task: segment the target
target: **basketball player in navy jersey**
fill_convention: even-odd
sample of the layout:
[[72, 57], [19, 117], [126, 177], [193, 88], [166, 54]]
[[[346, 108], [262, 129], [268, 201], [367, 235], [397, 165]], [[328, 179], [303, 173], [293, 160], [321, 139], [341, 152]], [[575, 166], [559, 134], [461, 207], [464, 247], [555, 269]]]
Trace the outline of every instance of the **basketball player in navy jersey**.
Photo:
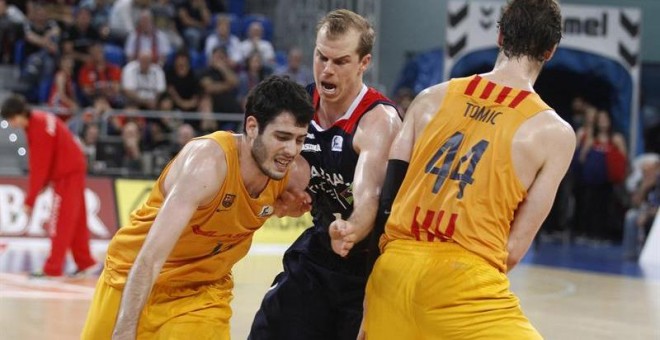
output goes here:
[[401, 120], [392, 101], [363, 83], [363, 75], [370, 63], [375, 34], [370, 24], [362, 16], [347, 10], [335, 10], [322, 18], [317, 27], [316, 47], [314, 53], [314, 83], [308, 87], [316, 110], [301, 154], [310, 165], [312, 177], [308, 189], [312, 197], [312, 213], [314, 225], [303, 233], [286, 252], [284, 258], [284, 271], [277, 276], [265, 297], [252, 325], [250, 339], [356, 339], [361, 321], [364, 293], [367, 277], [367, 245], [360, 242], [343, 258], [332, 251], [328, 229], [339, 224], [357, 226], [368, 234], [374, 222], [380, 193], [384, 178], [389, 146], [401, 127]]

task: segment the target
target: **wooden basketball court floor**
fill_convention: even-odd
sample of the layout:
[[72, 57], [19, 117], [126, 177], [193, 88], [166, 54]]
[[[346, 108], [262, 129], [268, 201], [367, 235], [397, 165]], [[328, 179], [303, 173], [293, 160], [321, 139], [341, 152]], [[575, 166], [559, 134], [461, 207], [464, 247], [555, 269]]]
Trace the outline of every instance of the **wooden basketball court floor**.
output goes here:
[[[660, 339], [660, 280], [592, 273], [522, 264], [510, 274], [512, 289], [520, 298], [525, 313], [546, 339], [579, 340], [599, 339]], [[82, 328], [94, 287], [95, 279], [68, 279], [60, 281], [30, 279], [24, 274], [0, 273], [0, 339], [77, 339]], [[272, 279], [281, 269], [281, 253], [259, 252], [257, 247], [234, 268], [235, 282], [231, 339], [246, 339], [250, 324], [262, 298]]]

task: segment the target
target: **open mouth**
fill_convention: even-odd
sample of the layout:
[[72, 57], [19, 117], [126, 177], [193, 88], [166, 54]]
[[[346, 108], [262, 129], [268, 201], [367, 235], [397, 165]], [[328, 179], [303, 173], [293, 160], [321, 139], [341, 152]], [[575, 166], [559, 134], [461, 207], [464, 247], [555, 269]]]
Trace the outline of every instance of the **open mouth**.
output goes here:
[[291, 159], [275, 159], [275, 164], [279, 171], [286, 171], [286, 170], [291, 162], [293, 160]]
[[321, 89], [323, 93], [329, 94], [333, 94], [336, 92], [337, 86], [334, 84], [327, 82], [321, 82]]

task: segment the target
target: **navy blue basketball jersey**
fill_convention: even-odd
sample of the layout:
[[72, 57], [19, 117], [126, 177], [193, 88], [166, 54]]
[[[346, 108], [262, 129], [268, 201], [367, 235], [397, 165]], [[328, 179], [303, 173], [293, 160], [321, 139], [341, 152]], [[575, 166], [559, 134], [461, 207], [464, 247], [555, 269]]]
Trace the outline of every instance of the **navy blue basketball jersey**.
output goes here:
[[358, 96], [345, 114], [330, 127], [324, 130], [320, 125], [318, 118], [319, 95], [314, 84], [310, 84], [307, 88], [313, 99], [313, 105], [317, 110], [309, 127], [307, 136], [301, 153], [310, 165], [311, 171], [311, 178], [308, 188], [314, 202], [311, 213], [313, 217], [316, 228], [321, 228], [327, 233], [328, 226], [335, 219], [333, 214], [340, 213], [343, 219], [347, 219], [353, 211], [353, 194], [352, 187], [354, 173], [359, 154], [353, 149], [353, 137], [357, 127], [364, 114], [380, 104], [396, 107], [392, 101], [374, 89], [364, 85]]

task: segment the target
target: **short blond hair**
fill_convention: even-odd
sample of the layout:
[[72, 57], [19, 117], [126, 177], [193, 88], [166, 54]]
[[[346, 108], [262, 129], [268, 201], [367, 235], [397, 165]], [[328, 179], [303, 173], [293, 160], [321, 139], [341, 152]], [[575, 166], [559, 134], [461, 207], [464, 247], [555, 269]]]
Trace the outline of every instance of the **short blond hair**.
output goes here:
[[357, 50], [358, 55], [361, 58], [372, 52], [373, 47], [375, 40], [375, 32], [370, 22], [360, 15], [349, 10], [343, 9], [331, 11], [319, 21], [317, 25], [317, 34], [323, 28], [325, 28], [328, 38], [334, 39], [347, 33], [349, 30], [354, 29], [360, 34], [360, 38]]

